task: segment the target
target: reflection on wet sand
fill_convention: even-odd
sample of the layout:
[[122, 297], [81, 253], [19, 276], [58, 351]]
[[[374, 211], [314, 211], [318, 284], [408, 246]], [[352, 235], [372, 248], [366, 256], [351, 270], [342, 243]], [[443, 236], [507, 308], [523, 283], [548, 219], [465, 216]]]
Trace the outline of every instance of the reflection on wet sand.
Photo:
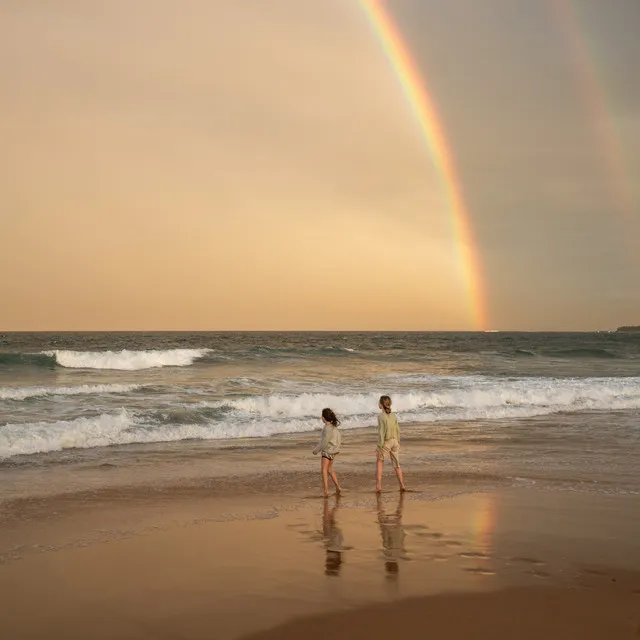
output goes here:
[[336, 494], [334, 506], [329, 509], [329, 499], [324, 499], [323, 518], [323, 540], [326, 550], [325, 571], [325, 575], [330, 576], [339, 576], [342, 560], [342, 552], [344, 551], [343, 538], [343, 534], [336, 521], [336, 512], [338, 511], [340, 503], [340, 496]]
[[383, 555], [387, 577], [392, 578], [398, 577], [399, 569], [399, 560], [407, 558], [404, 542], [406, 535], [402, 523], [402, 516], [404, 504], [404, 493], [400, 491], [396, 510], [392, 513], [387, 513], [382, 497], [379, 493], [377, 499], [378, 524], [379, 524], [383, 547]]

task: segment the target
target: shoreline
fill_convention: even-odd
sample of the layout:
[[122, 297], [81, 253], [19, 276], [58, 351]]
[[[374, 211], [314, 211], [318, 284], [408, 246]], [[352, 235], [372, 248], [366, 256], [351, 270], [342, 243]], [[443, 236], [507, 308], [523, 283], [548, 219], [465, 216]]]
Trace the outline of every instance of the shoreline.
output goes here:
[[[295, 482], [311, 491], [319, 482], [319, 460], [310, 453], [320, 434], [318, 430], [308, 432], [265, 437], [115, 445], [107, 447], [80, 448], [5, 459], [0, 464], [0, 476], [3, 486], [0, 507], [16, 500], [39, 499], [82, 492], [97, 493], [105, 491], [169, 491], [182, 488], [205, 493], [209, 486], [226, 486], [234, 492], [254, 483], [251, 478], [259, 475], [265, 478], [265, 486], [281, 491], [284, 484], [294, 485], [286, 490], [296, 492]], [[416, 487], [468, 482], [472, 487], [537, 486], [548, 489], [640, 495], [637, 471], [638, 453], [627, 443], [617, 443], [611, 438], [606, 450], [599, 449], [599, 440], [582, 436], [584, 415], [564, 414], [554, 418], [554, 428], [563, 436], [550, 439], [544, 448], [539, 448], [540, 440], [547, 432], [549, 417], [463, 422], [421, 423], [403, 426], [402, 467]], [[343, 455], [336, 466], [337, 474], [347, 480], [346, 489], [366, 490], [375, 473], [375, 459], [372, 453], [376, 427], [348, 429], [344, 435]], [[593, 413], [588, 418], [606, 433], [610, 417], [605, 413]], [[633, 428], [634, 416], [617, 417]]]

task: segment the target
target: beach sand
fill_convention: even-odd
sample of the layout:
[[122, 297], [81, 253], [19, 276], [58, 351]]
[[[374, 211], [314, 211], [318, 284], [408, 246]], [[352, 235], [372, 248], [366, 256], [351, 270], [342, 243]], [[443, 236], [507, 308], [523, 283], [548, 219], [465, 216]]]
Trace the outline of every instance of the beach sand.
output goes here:
[[[342, 498], [321, 499], [318, 473], [297, 471], [222, 477], [192, 483], [119, 486], [19, 498], [4, 502], [0, 513], [0, 638], [11, 640], [65, 638], [259, 638], [380, 637], [396, 633], [408, 638], [640, 638], [640, 513], [637, 496], [541, 490], [533, 487], [483, 487], [481, 482], [449, 478], [434, 482], [416, 474], [406, 476], [414, 491], [400, 495], [387, 468], [385, 491], [379, 498], [371, 491], [371, 468], [340, 475], [347, 490]], [[240, 465], [247, 453], [228, 451], [225, 463]]]

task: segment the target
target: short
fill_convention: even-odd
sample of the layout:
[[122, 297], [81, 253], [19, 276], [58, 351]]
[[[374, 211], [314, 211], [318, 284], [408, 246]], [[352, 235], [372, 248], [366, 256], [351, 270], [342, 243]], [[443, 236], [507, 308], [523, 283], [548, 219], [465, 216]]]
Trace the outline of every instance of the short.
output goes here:
[[332, 453], [322, 452], [321, 453], [321, 457], [324, 458], [329, 459], [327, 460], [333, 461], [335, 457], [336, 455], [337, 457], [338, 453], [330, 454]]
[[400, 467], [399, 455], [400, 445], [398, 439], [390, 439], [385, 441], [382, 447], [378, 449], [378, 460], [384, 460], [386, 454], [388, 455], [392, 464], [396, 468]]

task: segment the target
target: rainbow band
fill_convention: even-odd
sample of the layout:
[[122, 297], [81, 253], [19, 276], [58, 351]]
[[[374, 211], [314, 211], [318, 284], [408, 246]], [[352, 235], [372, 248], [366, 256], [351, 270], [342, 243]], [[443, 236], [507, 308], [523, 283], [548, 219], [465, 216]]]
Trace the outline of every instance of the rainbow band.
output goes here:
[[619, 213], [629, 223], [635, 218], [637, 205], [634, 200], [631, 188], [631, 181], [625, 168], [623, 150], [608, 108], [602, 85], [597, 76], [595, 64], [586, 40], [579, 27], [579, 20], [571, 0], [546, 0], [551, 12], [557, 21], [568, 43], [572, 64], [578, 79], [579, 86], [592, 119], [595, 134], [602, 153], [611, 193]]
[[462, 275], [464, 280], [472, 322], [475, 329], [484, 330], [487, 325], [486, 297], [483, 284], [482, 267], [460, 181], [451, 150], [440, 122], [434, 102], [412, 56], [391, 16], [384, 6], [382, 0], [360, 0], [361, 7], [367, 16], [387, 56], [411, 106], [442, 182], [447, 196]]

